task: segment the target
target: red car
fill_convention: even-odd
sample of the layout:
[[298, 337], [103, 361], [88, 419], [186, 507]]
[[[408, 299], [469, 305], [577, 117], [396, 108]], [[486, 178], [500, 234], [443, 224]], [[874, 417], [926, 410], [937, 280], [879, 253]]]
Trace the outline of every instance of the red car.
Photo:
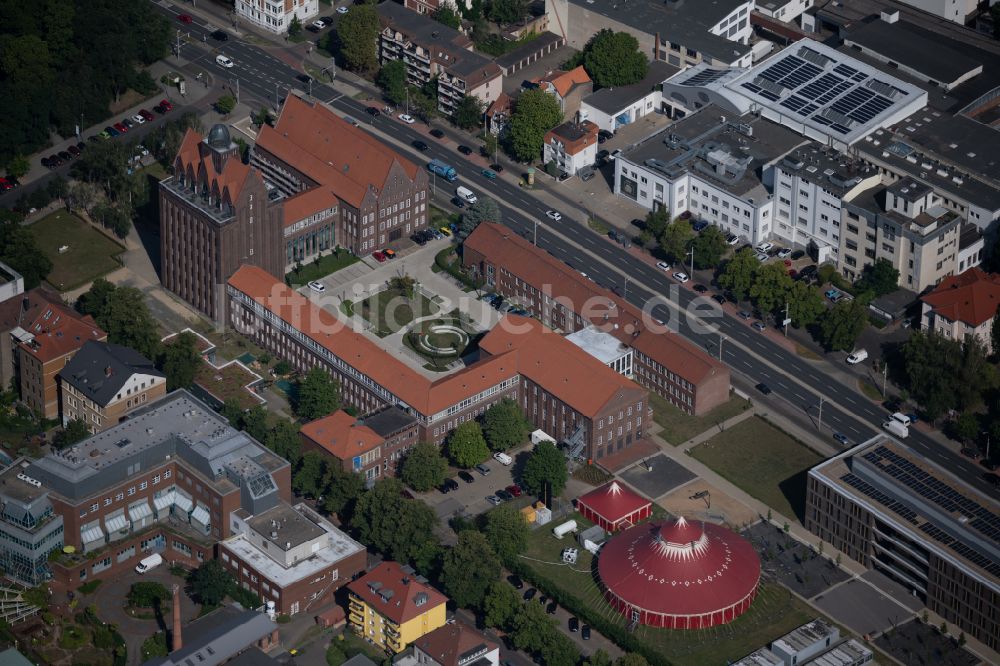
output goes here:
[[148, 110], [143, 109], [138, 112], [140, 116], [148, 122], [154, 120], [155, 118], [154, 114]]
[[160, 105], [164, 110], [165, 112], [169, 111], [173, 109], [173, 106], [168, 100], [164, 99], [160, 101]]
[[123, 124], [119, 122], [113, 125], [114, 129], [123, 134], [128, 132], [128, 128]]
[[518, 484], [514, 484], [506, 487], [506, 491], [515, 497], [520, 497], [522, 494], [522, 489]]
[[384, 253], [380, 251], [377, 251], [372, 254], [373, 258], [380, 263], [385, 262], [387, 258]]
[[176, 18], [182, 23], [187, 24], [191, 24], [193, 20], [191, 16], [187, 14], [181, 14]]

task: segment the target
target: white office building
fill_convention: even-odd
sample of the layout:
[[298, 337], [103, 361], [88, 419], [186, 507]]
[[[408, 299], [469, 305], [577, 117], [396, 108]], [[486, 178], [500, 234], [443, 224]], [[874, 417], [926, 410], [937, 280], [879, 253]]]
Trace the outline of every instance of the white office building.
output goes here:
[[278, 0], [274, 3], [270, 0], [235, 0], [235, 10], [240, 18], [268, 31], [279, 34], [286, 33], [293, 17], [297, 17], [304, 28], [319, 14], [319, 0]]

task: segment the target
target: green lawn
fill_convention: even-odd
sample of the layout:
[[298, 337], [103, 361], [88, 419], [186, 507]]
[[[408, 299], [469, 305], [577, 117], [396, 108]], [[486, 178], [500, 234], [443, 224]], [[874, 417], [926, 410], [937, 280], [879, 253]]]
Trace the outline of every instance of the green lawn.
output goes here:
[[[675, 665], [718, 665], [737, 660], [815, 617], [816, 613], [782, 586], [770, 583], [761, 585], [758, 595], [748, 612], [730, 624], [703, 630], [671, 630], [642, 627], [636, 628], [635, 637]], [[548, 579], [565, 593], [575, 596], [603, 617], [621, 627], [626, 625], [625, 618], [607, 604], [592, 572], [593, 556], [583, 549], [579, 550], [577, 563], [571, 566], [559, 563], [561, 550], [566, 547], [578, 547], [569, 537], [559, 540], [552, 536], [551, 530], [543, 528], [531, 531], [525, 564]], [[574, 515], [582, 530], [590, 523]]]
[[654, 414], [654, 421], [664, 429], [659, 434], [663, 439], [676, 446], [737, 415], [750, 407], [750, 403], [744, 399], [734, 396], [727, 402], [701, 416], [691, 416], [684, 413], [660, 396], [650, 392], [650, 401]]
[[751, 495], [786, 517], [798, 516], [801, 520], [804, 510], [806, 475], [808, 469], [821, 461], [823, 457], [760, 417], [752, 417], [732, 427], [690, 450], [690, 454]]
[[314, 280], [318, 280], [357, 262], [360, 258], [341, 248], [332, 253], [324, 255], [316, 262], [311, 262], [304, 265], [299, 269], [291, 271], [286, 275], [286, 279], [294, 286], [300, 286]]
[[[46, 281], [59, 291], [66, 291], [79, 287], [120, 267], [117, 257], [124, 251], [122, 246], [74, 215], [60, 209], [29, 226], [39, 248], [53, 263], [53, 268]], [[60, 253], [59, 247], [67, 246], [66, 252]]]
[[362, 316], [374, 326], [375, 332], [379, 337], [385, 337], [405, 327], [415, 319], [434, 314], [438, 311], [438, 306], [419, 293], [415, 294], [413, 298], [405, 299], [400, 291], [392, 289], [388, 289], [368, 298], [354, 306], [354, 311]]

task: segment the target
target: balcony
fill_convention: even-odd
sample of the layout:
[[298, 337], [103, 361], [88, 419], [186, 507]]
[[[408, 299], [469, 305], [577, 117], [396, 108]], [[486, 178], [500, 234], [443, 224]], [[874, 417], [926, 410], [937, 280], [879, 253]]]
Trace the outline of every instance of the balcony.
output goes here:
[[352, 608], [348, 615], [348, 619], [351, 624], [355, 626], [362, 627], [364, 626], [364, 616], [356, 613]]

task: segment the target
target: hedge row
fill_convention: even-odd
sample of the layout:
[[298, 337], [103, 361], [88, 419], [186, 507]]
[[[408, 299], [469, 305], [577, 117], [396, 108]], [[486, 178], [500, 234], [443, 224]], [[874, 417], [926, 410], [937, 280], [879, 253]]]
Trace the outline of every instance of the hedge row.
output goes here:
[[594, 608], [575, 596], [566, 592], [559, 586], [520, 560], [508, 564], [511, 571], [530, 583], [567, 610], [627, 652], [639, 653], [653, 666], [672, 666], [671, 662], [650, 646], [638, 639], [625, 628], [608, 620], [597, 612]]

